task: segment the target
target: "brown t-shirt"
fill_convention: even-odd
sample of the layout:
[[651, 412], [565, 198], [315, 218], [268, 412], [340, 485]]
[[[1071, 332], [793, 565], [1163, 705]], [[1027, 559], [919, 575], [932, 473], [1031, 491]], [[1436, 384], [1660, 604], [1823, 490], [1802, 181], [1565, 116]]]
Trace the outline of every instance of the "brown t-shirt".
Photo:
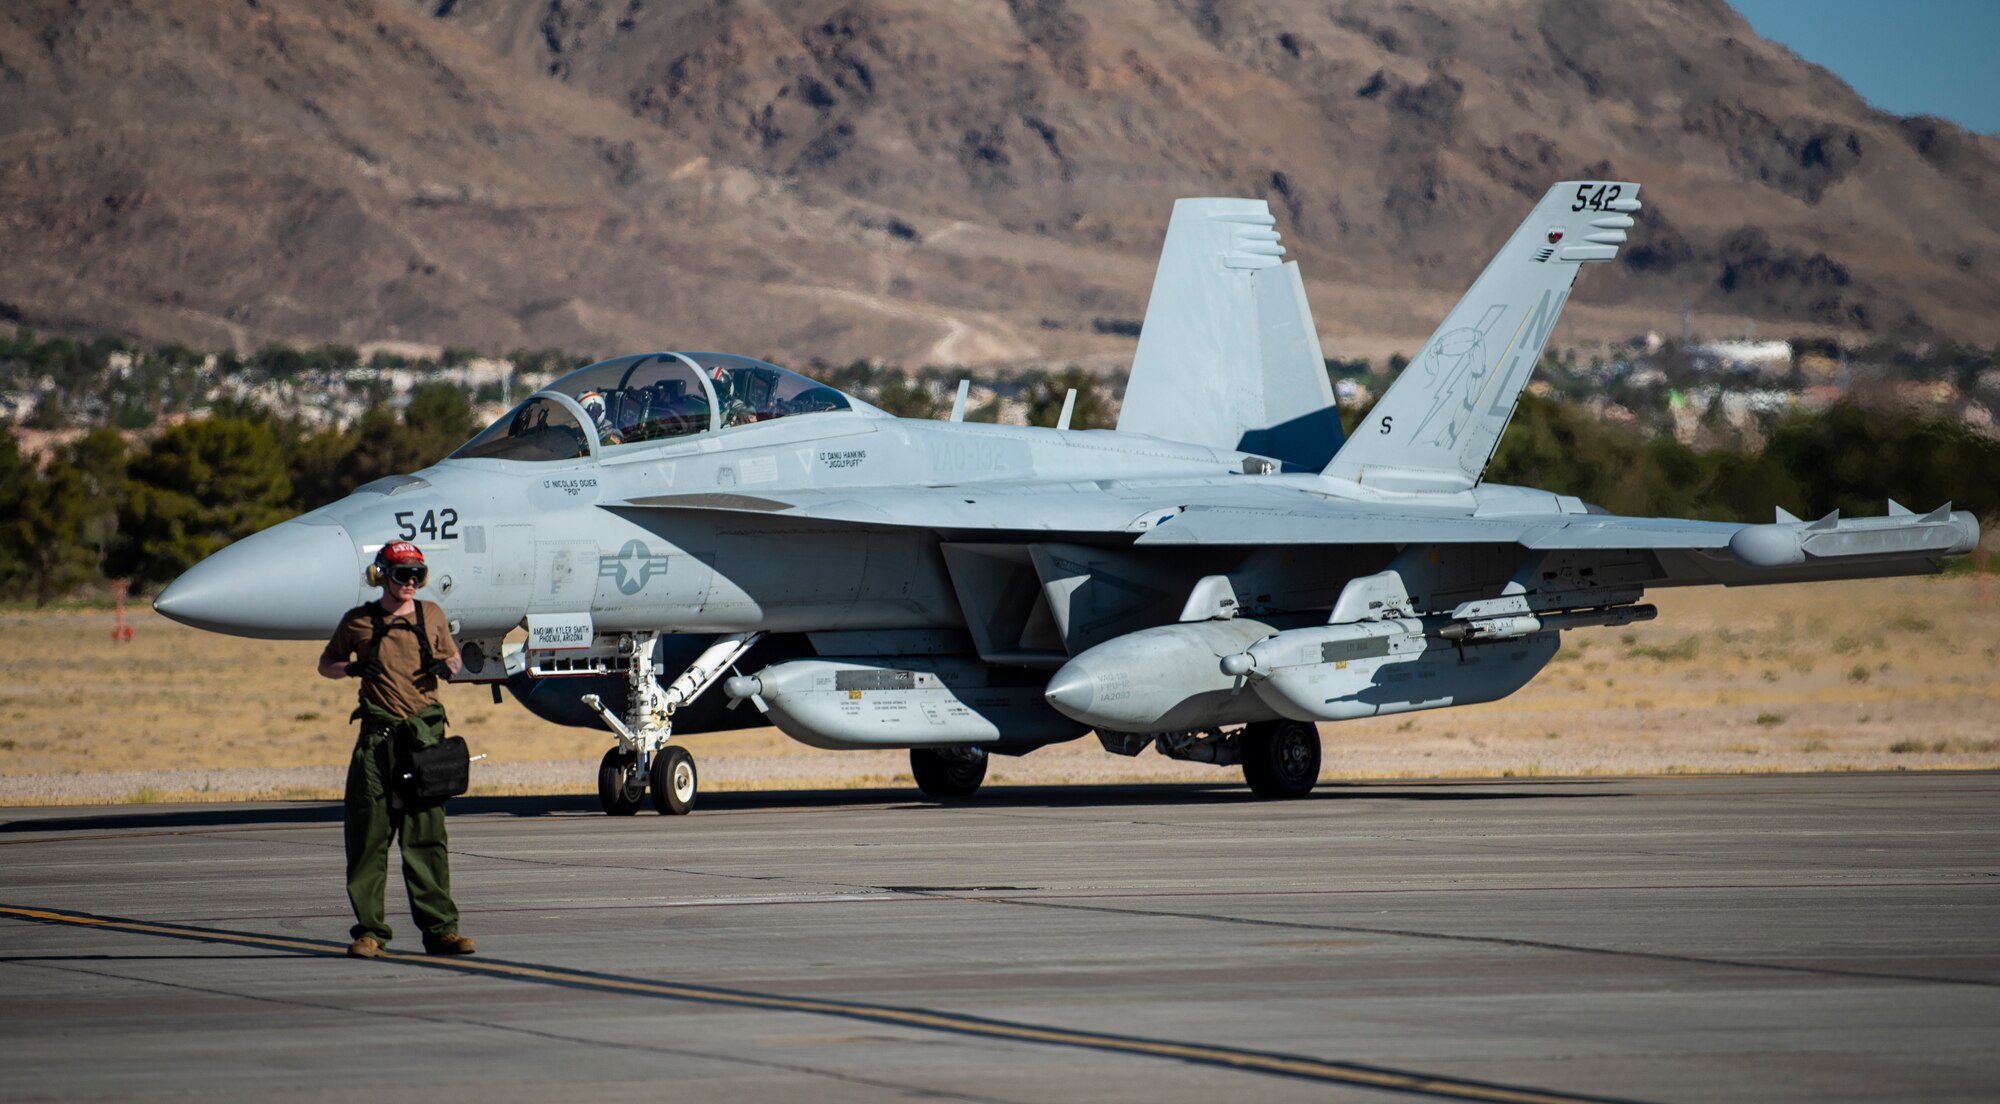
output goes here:
[[[415, 613], [382, 617], [389, 629], [375, 654], [385, 673], [363, 680], [362, 697], [399, 716], [407, 716], [437, 702], [438, 679], [421, 671], [423, 660], [417, 637]], [[322, 654], [322, 663], [358, 660], [374, 635], [375, 623], [370, 611], [380, 612], [380, 606], [370, 602], [345, 613]], [[447, 617], [436, 603], [420, 601], [433, 659], [448, 659], [459, 653], [449, 631]]]

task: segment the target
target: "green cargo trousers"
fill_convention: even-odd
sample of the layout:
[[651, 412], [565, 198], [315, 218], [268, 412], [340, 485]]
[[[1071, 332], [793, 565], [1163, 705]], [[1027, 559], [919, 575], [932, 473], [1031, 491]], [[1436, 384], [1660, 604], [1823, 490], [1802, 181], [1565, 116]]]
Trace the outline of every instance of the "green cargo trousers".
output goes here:
[[371, 705], [364, 707], [363, 721], [347, 775], [345, 799], [346, 886], [357, 923], [350, 929], [350, 939], [368, 935], [385, 946], [393, 936], [385, 915], [388, 846], [392, 837], [399, 839], [404, 879], [412, 913], [423, 934], [433, 937], [456, 933], [460, 916], [451, 895], [445, 812], [443, 802], [410, 803], [390, 792], [398, 733], [414, 747], [430, 746], [443, 736], [444, 711], [437, 706], [401, 719]]

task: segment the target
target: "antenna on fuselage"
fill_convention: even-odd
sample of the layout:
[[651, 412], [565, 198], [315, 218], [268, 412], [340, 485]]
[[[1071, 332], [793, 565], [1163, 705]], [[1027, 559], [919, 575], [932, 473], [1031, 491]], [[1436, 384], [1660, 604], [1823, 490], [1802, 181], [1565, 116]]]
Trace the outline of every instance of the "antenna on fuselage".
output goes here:
[[1069, 388], [1066, 394], [1056, 427], [1059, 430], [1069, 430], [1077, 394], [1077, 389]]
[[970, 379], [960, 379], [950, 414], [949, 420], [953, 422], [963, 422], [969, 395]]

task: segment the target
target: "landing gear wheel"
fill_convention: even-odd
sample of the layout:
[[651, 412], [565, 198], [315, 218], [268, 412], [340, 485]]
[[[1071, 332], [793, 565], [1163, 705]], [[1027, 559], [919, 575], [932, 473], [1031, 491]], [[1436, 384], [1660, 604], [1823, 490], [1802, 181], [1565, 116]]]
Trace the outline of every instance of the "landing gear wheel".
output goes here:
[[643, 792], [633, 793], [627, 777], [635, 773], [636, 756], [621, 748], [615, 747], [608, 750], [601, 762], [598, 774], [598, 791], [602, 808], [607, 815], [628, 816], [637, 813], [643, 801]]
[[1303, 797], [1310, 792], [1317, 780], [1321, 765], [1321, 742], [1315, 725], [1290, 720], [1280, 720], [1248, 724], [1241, 733], [1242, 768], [1247, 783], [1256, 796], [1266, 799], [1286, 799]]
[[654, 807], [663, 815], [685, 815], [693, 809], [697, 792], [698, 778], [693, 756], [681, 747], [669, 746], [656, 753], [651, 770], [650, 785]]
[[938, 799], [948, 799], [968, 797], [978, 790], [986, 775], [988, 755], [983, 749], [938, 749], [912, 748], [910, 754], [912, 774], [919, 789], [927, 796]]

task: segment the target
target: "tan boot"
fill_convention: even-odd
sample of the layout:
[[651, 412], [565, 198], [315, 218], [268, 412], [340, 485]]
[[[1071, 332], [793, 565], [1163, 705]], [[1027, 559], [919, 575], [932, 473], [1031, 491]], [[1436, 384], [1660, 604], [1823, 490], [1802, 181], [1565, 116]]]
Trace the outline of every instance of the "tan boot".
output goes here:
[[387, 957], [386, 949], [371, 936], [363, 935], [354, 939], [347, 948], [346, 954], [350, 957], [375, 959]]
[[467, 955], [475, 953], [475, 945], [473, 939], [453, 933], [436, 936], [425, 935], [423, 942], [426, 953], [432, 955]]

